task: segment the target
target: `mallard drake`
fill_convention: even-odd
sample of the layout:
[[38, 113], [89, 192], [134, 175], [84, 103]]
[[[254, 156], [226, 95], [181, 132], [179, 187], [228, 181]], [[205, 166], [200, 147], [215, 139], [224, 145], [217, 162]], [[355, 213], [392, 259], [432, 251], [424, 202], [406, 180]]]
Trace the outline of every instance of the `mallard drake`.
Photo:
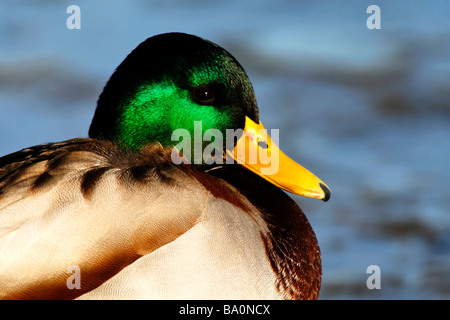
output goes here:
[[[217, 45], [199, 37], [182, 33], [169, 33], [148, 38], [129, 54], [115, 71], [101, 93], [89, 132], [89, 137], [31, 147], [0, 158], [0, 297], [6, 299], [317, 299], [321, 282], [321, 255], [316, 237], [302, 210], [283, 190], [327, 201], [331, 191], [321, 180], [282, 153], [262, 128], [253, 87], [245, 71], [232, 55]], [[205, 136], [211, 128], [224, 135], [233, 129], [236, 136], [225, 145], [210, 137], [190, 149], [172, 136], [178, 128], [189, 134]], [[278, 168], [275, 173], [263, 174], [268, 156]], [[196, 162], [187, 156], [199, 151], [207, 155]], [[256, 150], [258, 156], [252, 161], [248, 155]]]

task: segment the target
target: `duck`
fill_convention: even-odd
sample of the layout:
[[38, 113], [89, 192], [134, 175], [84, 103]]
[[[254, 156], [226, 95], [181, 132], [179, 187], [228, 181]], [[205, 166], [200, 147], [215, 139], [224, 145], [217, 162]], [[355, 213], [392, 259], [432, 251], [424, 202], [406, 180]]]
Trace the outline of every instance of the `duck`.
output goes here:
[[99, 97], [87, 137], [29, 147], [0, 158], [0, 299], [15, 299], [170, 299], [318, 299], [322, 276], [321, 253], [315, 233], [300, 207], [287, 193], [295, 194], [327, 201], [331, 193], [328, 186], [308, 170], [279, 150], [273, 131], [270, 136], [261, 124], [254, 90], [247, 74], [237, 60], [222, 47], [201, 37], [179, 32], [154, 35], [137, 46], [114, 71]]

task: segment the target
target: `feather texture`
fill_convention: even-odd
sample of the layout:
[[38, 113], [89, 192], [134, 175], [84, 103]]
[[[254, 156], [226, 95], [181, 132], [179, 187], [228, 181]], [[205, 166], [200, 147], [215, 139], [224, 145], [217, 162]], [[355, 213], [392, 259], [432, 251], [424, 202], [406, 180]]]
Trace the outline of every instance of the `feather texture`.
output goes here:
[[[276, 277], [268, 263], [263, 240], [267, 235], [268, 227], [256, 209], [238, 190], [221, 179], [196, 170], [188, 166], [176, 166], [170, 162], [170, 152], [157, 145], [149, 146], [139, 152], [124, 152], [108, 142], [90, 139], [78, 139], [26, 149], [0, 159], [3, 165], [0, 181], [0, 284], [0, 297], [9, 299], [26, 298], [46, 299], [51, 298], [125, 298], [272, 298], [281, 297], [274, 284]], [[67, 286], [68, 268], [74, 264], [81, 270], [81, 289], [69, 290]]]

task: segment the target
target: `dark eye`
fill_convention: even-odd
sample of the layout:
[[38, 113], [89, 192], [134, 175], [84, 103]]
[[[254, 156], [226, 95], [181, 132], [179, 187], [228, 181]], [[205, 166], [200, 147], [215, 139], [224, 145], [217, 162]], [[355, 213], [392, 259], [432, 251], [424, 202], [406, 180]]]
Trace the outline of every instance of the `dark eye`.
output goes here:
[[211, 104], [214, 102], [215, 98], [214, 91], [210, 88], [203, 86], [199, 86], [195, 88], [194, 88], [192, 92], [192, 96], [194, 100], [201, 104]]

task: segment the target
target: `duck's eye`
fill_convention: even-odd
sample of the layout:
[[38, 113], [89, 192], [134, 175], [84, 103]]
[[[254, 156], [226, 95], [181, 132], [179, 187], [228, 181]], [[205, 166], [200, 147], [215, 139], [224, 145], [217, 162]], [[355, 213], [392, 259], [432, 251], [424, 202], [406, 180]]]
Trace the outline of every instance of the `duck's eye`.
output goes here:
[[215, 98], [214, 91], [210, 88], [203, 86], [199, 86], [195, 88], [194, 88], [192, 92], [192, 96], [194, 100], [201, 104], [211, 104], [214, 102]]

